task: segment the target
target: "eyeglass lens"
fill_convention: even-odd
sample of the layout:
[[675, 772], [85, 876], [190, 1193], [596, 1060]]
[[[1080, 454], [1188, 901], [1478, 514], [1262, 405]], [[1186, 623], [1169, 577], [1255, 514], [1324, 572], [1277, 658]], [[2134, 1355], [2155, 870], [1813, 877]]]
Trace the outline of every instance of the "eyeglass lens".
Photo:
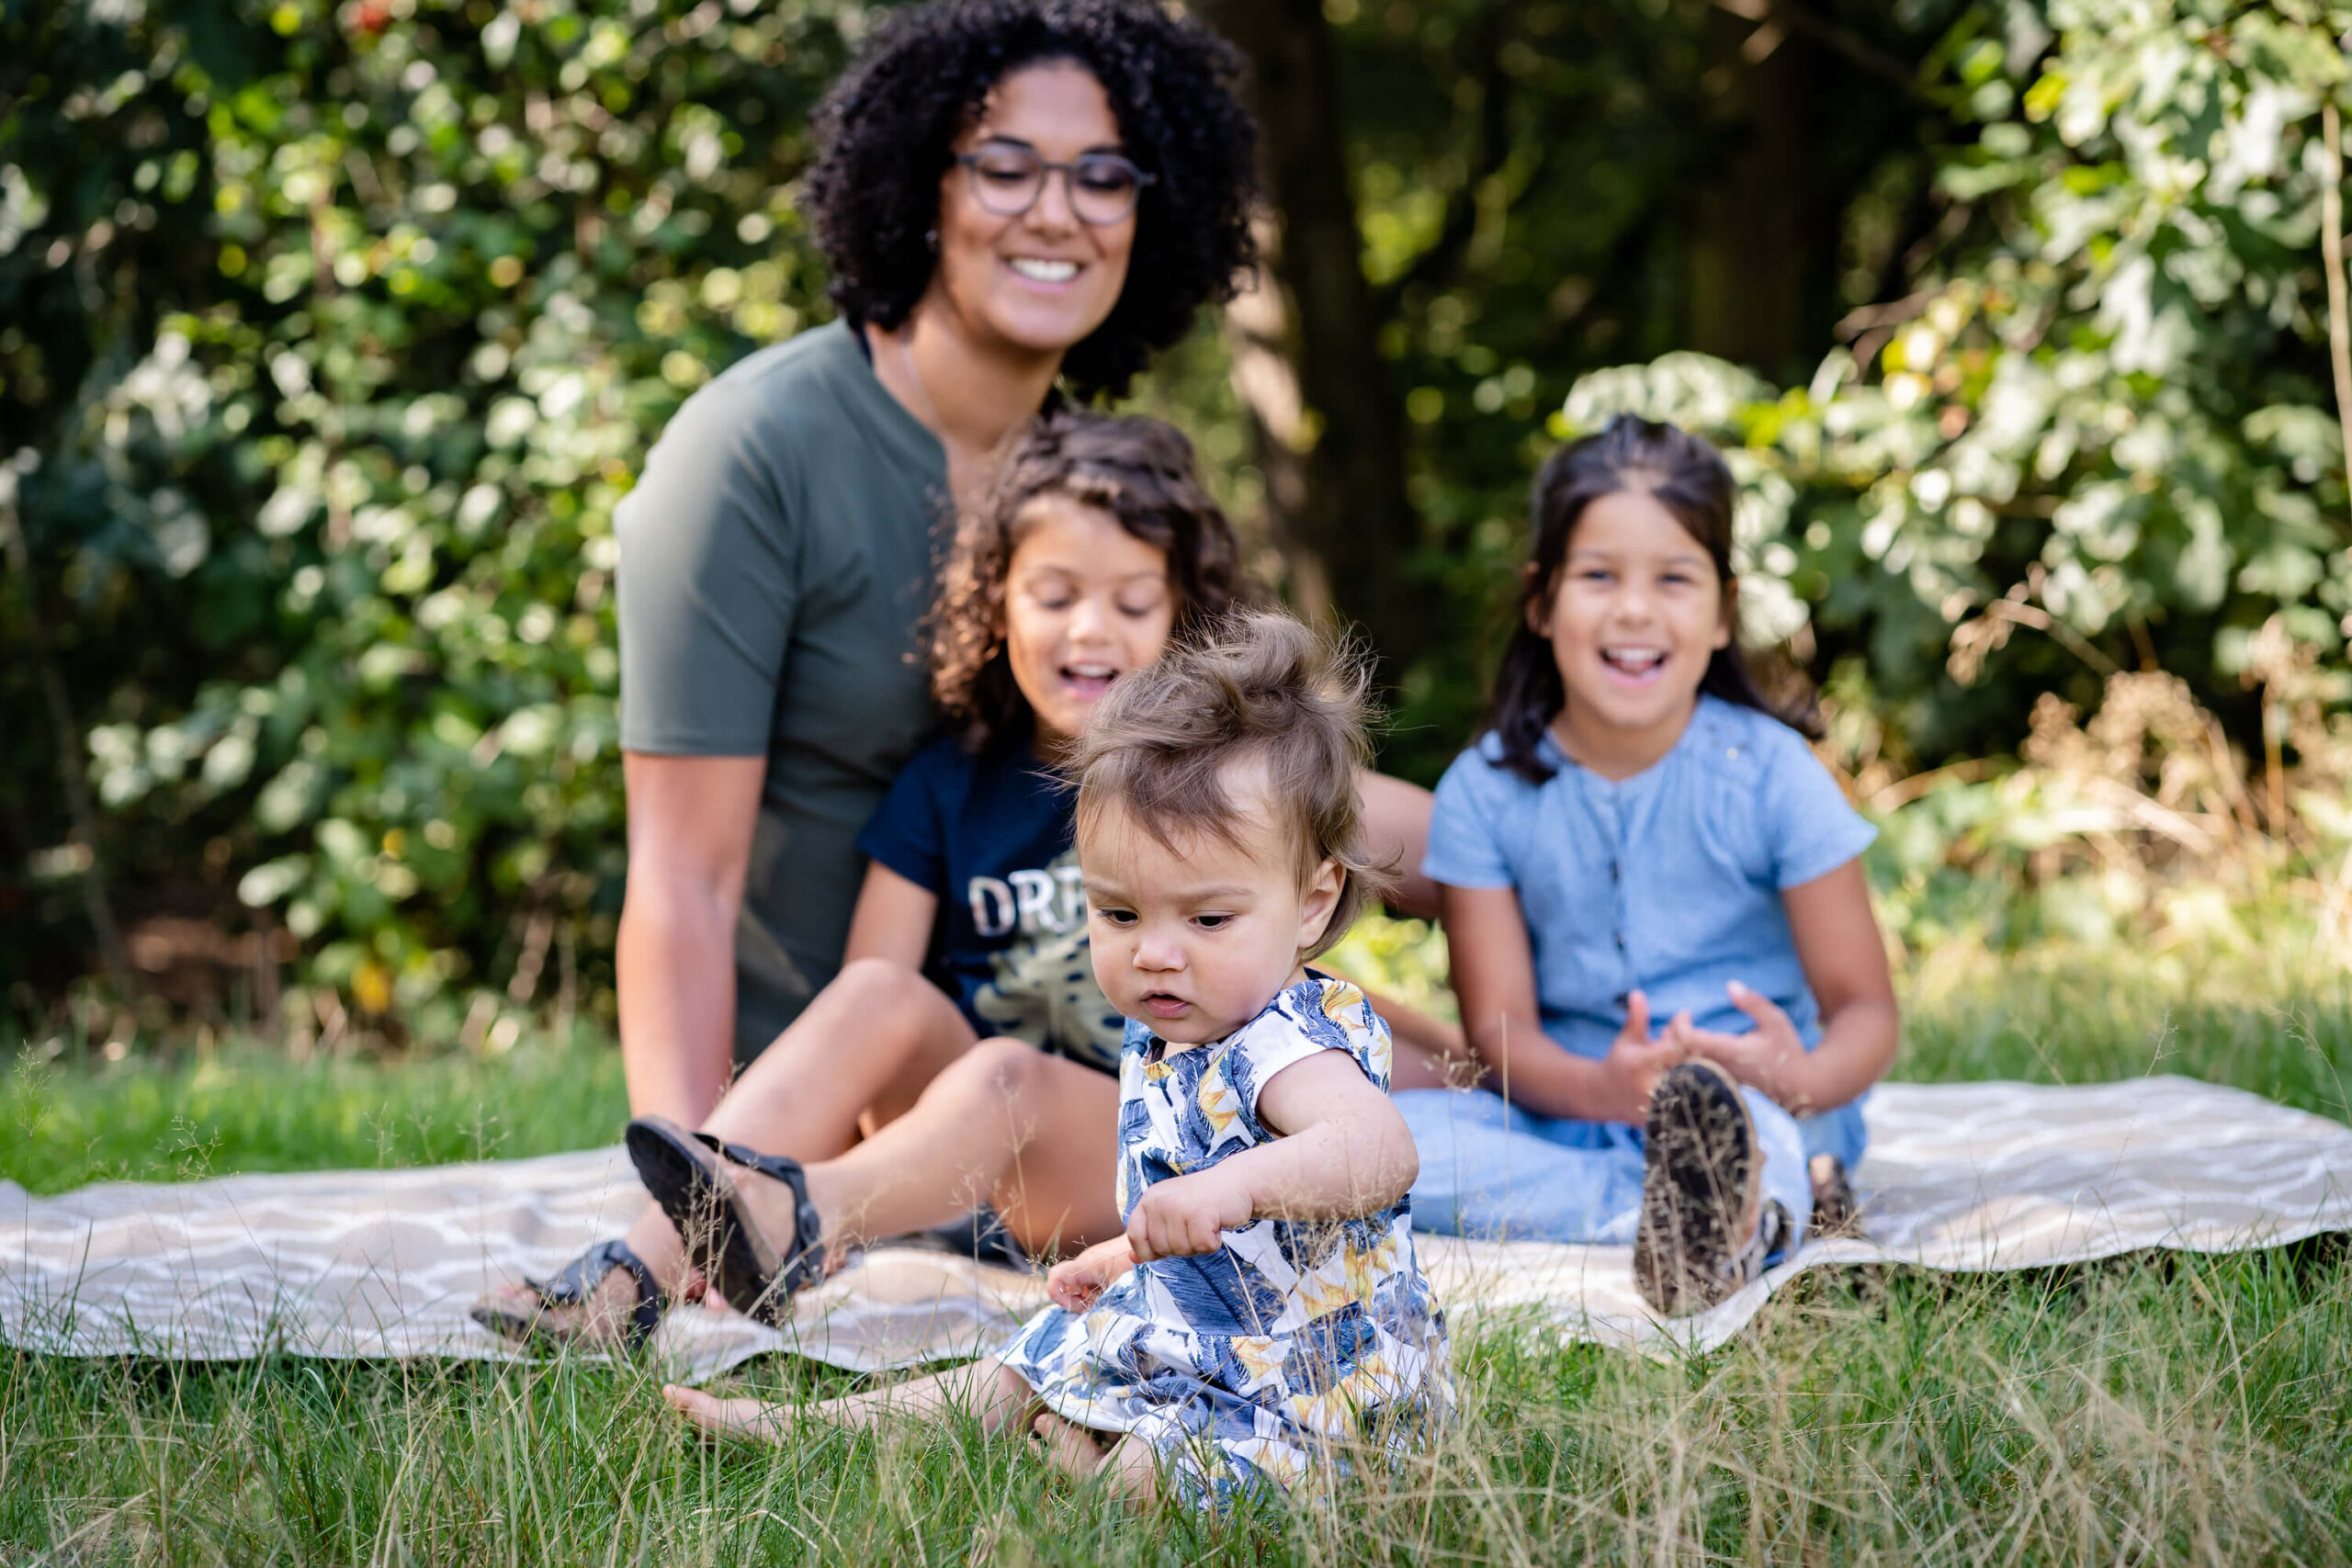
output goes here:
[[1143, 182], [1140, 171], [1125, 158], [1109, 153], [1087, 153], [1067, 164], [1048, 164], [1033, 150], [1011, 146], [989, 146], [966, 157], [975, 195], [985, 209], [1002, 217], [1026, 213], [1040, 197], [1048, 173], [1057, 169], [1065, 174], [1067, 196], [1073, 214], [1082, 221], [1100, 226], [1125, 219], [1136, 205]]

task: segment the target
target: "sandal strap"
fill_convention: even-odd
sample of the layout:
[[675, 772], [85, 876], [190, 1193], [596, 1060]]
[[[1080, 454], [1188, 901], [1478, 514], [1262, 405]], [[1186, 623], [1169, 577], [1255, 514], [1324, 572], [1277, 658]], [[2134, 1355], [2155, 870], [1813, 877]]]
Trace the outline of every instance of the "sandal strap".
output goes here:
[[630, 1276], [638, 1292], [624, 1341], [632, 1351], [644, 1344], [659, 1325], [670, 1302], [647, 1264], [618, 1236], [603, 1240], [582, 1252], [545, 1281], [526, 1280], [543, 1305], [583, 1305], [614, 1268], [624, 1269]]
[[781, 1294], [786, 1299], [824, 1278], [825, 1249], [819, 1213], [808, 1192], [802, 1164], [785, 1156], [769, 1155], [698, 1130], [692, 1134], [696, 1140], [730, 1161], [784, 1183], [795, 1198], [795, 1254], [786, 1259], [777, 1277]]

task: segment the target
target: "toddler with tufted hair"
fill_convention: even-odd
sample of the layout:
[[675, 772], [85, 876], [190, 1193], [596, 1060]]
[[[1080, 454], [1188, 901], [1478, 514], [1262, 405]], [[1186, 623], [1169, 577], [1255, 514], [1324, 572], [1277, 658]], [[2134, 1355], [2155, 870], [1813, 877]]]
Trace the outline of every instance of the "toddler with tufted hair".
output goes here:
[[972, 1409], [989, 1433], [1032, 1432], [1057, 1467], [1144, 1504], [1166, 1488], [1191, 1505], [1221, 1509], [1245, 1491], [1319, 1492], [1354, 1467], [1390, 1467], [1421, 1446], [1453, 1407], [1445, 1326], [1415, 1259], [1408, 1193], [1418, 1168], [1412, 1139], [1389, 1100], [1390, 1032], [1357, 987], [1307, 966], [1338, 936], [1377, 875], [1364, 849], [1355, 774], [1365, 755], [1363, 672], [1349, 656], [1283, 615], [1260, 612], [1229, 618], [1120, 681], [1097, 705], [1063, 761], [1077, 787], [1076, 829], [1093, 966], [1103, 993], [1128, 1021], [1119, 1064], [1117, 1201], [1125, 1232], [1057, 1266], [1047, 1280], [1052, 1301], [999, 1353], [967, 1369], [826, 1403], [817, 1414], [852, 1425]]

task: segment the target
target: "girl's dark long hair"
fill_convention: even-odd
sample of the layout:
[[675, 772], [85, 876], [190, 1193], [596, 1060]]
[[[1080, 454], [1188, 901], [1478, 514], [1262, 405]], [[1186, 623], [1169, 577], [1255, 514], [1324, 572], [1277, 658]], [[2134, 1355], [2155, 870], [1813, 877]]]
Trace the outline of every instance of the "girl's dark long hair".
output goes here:
[[[1532, 491], [1532, 548], [1516, 610], [1516, 622], [1496, 678], [1488, 718], [1502, 745], [1498, 764], [1538, 784], [1555, 774], [1538, 750], [1544, 734], [1566, 701], [1551, 640], [1533, 628], [1546, 615], [1576, 528], [1589, 504], [1615, 492], [1636, 490], [1656, 499], [1708, 554], [1728, 604], [1736, 592], [1732, 565], [1734, 482], [1726, 463], [1713, 445], [1671, 424], [1621, 414], [1601, 431], [1555, 450], [1540, 470]], [[1713, 653], [1701, 682], [1701, 692], [1769, 715], [1815, 739], [1823, 732], [1812, 705], [1778, 705], [1758, 690], [1735, 637]]]

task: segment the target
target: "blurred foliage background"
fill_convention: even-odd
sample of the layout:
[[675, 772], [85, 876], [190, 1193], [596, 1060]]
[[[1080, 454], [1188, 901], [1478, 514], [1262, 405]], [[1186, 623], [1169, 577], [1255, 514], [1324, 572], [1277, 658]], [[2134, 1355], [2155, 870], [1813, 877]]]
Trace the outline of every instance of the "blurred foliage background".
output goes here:
[[[1274, 181], [1271, 277], [1168, 358], [1136, 400], [1193, 433], [1267, 574], [1303, 607], [1359, 620], [1379, 647], [1396, 715], [1385, 764], [1427, 782], [1470, 736], [1521, 547], [1526, 481], [1553, 444], [1627, 407], [1703, 427], [1728, 449], [1745, 487], [1740, 535], [1747, 635], [1826, 695], [1833, 759], [1885, 831], [1871, 868], [1905, 950], [2130, 941], [2176, 964], [2225, 951], [2352, 957], [2351, 536], [2327, 260], [2351, 6], [2272, 0], [1203, 0], [1260, 66]], [[610, 510], [680, 400], [735, 357], [823, 319], [822, 275], [792, 208], [811, 107], [876, 9], [826, 0], [57, 0], [0, 8], [0, 989], [15, 1028], [119, 1043], [143, 1023], [267, 1023], [302, 1048], [417, 1035], [499, 1049], [532, 1017], [606, 1018], [622, 863]]]

